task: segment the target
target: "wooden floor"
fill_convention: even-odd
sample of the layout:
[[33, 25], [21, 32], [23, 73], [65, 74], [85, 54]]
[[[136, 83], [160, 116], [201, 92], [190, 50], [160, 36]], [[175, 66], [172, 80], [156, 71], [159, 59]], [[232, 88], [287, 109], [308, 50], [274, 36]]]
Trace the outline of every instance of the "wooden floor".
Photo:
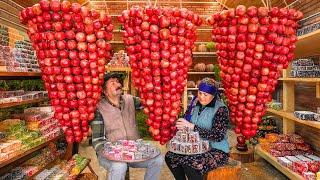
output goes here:
[[[284, 180], [288, 179], [284, 175], [260, 157], [256, 155], [255, 157], [256, 161], [253, 163], [247, 163], [242, 165], [240, 176], [240, 180]], [[100, 167], [96, 157], [95, 151], [93, 150], [92, 146], [89, 146], [87, 142], [80, 145], [79, 150], [79, 154], [80, 154], [91, 159], [91, 165], [96, 173], [99, 177], [99, 180], [107, 180], [106, 176], [107, 172], [104, 168]], [[137, 168], [130, 168], [130, 180], [143, 180], [145, 169]], [[161, 168], [161, 173], [160, 180], [174, 180], [172, 175], [165, 163], [164, 164], [162, 170]], [[234, 146], [236, 143], [236, 137], [233, 132], [229, 131], [228, 134], [229, 145]], [[160, 149], [163, 155], [167, 152], [165, 146], [161, 146], [156, 142], [151, 142]], [[87, 167], [84, 172], [90, 172]]]

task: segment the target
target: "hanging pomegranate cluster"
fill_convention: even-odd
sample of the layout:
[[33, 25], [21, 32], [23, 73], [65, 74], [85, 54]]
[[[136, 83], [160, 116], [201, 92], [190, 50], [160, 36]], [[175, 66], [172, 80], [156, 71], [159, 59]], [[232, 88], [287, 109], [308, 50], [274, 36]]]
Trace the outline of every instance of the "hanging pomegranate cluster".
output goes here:
[[129, 10], [124, 10], [119, 19], [123, 24], [125, 30], [123, 35], [126, 48], [129, 55], [132, 72], [132, 77], [134, 85], [139, 91], [142, 103], [144, 107], [144, 113], [148, 115], [146, 122], [149, 127], [149, 131], [154, 139], [162, 144], [164, 144], [174, 136], [176, 129], [174, 125], [181, 108], [181, 97], [185, 87], [187, 79], [187, 74], [189, 67], [192, 63], [192, 51], [196, 37], [196, 27], [200, 25], [202, 21], [199, 16], [186, 9], [150, 7], [143, 8], [139, 7], [133, 7]]
[[255, 136], [258, 126], [257, 125], [260, 121], [266, 110], [266, 103], [272, 101], [272, 94], [274, 91], [281, 73], [283, 69], [287, 68], [289, 63], [294, 57], [295, 43], [297, 40], [296, 31], [298, 27], [297, 21], [303, 17], [303, 14], [299, 11], [292, 9], [274, 7], [270, 9], [266, 7], [251, 7], [247, 8], [240, 4], [236, 9], [225, 10], [219, 13], [214, 14], [207, 21], [213, 26], [212, 35], [212, 40], [218, 43], [216, 45], [218, 57], [218, 62], [221, 69], [221, 78], [225, 89], [230, 111], [230, 120], [236, 125], [235, 130], [236, 133], [242, 133], [247, 139], [251, 137]]
[[111, 47], [107, 41], [112, 39], [113, 26], [111, 23], [111, 17], [94, 10], [90, 10], [86, 7], [82, 7], [77, 3], [71, 3], [67, 1], [60, 2], [59, 0], [40, 0], [39, 4], [36, 4], [21, 11], [20, 15], [20, 19], [22, 23], [27, 25], [28, 33], [33, 46], [36, 51], [37, 56], [42, 73], [42, 79], [48, 92], [51, 104], [54, 108], [55, 112], [55, 116], [59, 121], [69, 143], [79, 142], [88, 135], [88, 122], [94, 118], [94, 112], [101, 95], [106, 63], [111, 57], [110, 53]]

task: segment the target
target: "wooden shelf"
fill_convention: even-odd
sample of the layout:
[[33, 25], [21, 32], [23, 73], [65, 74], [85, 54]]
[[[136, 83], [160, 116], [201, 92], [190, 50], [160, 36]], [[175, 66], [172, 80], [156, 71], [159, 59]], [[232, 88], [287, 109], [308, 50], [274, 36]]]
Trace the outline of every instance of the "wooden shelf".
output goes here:
[[267, 111], [278, 116], [291, 120], [298, 123], [313, 127], [319, 129], [320, 129], [320, 122], [315, 121], [301, 120], [297, 118], [293, 115], [293, 113], [281, 111], [273, 110], [275, 109], [268, 108]]
[[209, 75], [213, 75], [216, 73], [212, 72], [194, 72], [190, 71], [190, 72], [187, 73], [190, 74], [197, 74], [200, 75], [198, 74]]
[[267, 152], [262, 149], [261, 149], [260, 145], [258, 145], [255, 147], [255, 151], [256, 153], [267, 161], [284, 174], [290, 179], [295, 180], [299, 180], [304, 178], [298, 174], [294, 172], [288, 168], [280, 164], [277, 160], [277, 158], [272, 156]]
[[28, 104], [41, 102], [47, 100], [47, 98], [42, 98], [38, 99], [30, 100], [18, 102], [8, 103], [0, 104], [0, 108], [5, 108], [17, 106], [22, 105]]
[[311, 56], [319, 55], [320, 53], [320, 29], [319, 29], [315, 31], [298, 37], [298, 40], [296, 44], [295, 57], [296, 58], [301, 58]]
[[26, 78], [31, 79], [37, 79], [41, 78], [41, 73], [37, 72], [0, 72], [0, 79], [28, 79]]
[[110, 71], [110, 72], [113, 71], [120, 71], [131, 72], [131, 68], [129, 67], [112, 67], [106, 66], [106, 70], [107, 72]]
[[312, 83], [316, 83], [320, 82], [320, 78], [279, 78], [279, 80], [284, 81], [299, 82]]
[[48, 145], [51, 142], [53, 142], [61, 138], [62, 137], [64, 136], [62, 135], [61, 135], [57, 137], [45, 142], [42, 144], [40, 144], [40, 145], [28, 150], [24, 152], [22, 152], [18, 155], [6, 161], [1, 163], [0, 166], [0, 168], [4, 167], [11, 163], [12, 163], [21, 158], [28, 155], [41, 149]]

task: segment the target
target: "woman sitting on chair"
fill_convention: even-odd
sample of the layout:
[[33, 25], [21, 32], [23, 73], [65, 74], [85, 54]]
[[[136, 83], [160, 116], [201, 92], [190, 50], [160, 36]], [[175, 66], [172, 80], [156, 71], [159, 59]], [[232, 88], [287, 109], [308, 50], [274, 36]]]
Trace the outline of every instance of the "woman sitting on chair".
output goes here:
[[188, 128], [199, 133], [199, 134], [202, 139], [209, 140], [211, 150], [202, 154], [190, 155], [183, 155], [174, 153], [169, 151], [165, 156], [165, 160], [169, 168], [177, 180], [186, 180], [186, 175], [189, 180], [198, 180], [203, 179], [206, 173], [216, 168], [224, 165], [228, 162], [229, 154], [229, 146], [226, 135], [229, 118], [228, 109], [219, 96], [218, 89], [215, 85], [215, 81], [210, 78], [205, 78], [200, 83], [197, 97], [192, 100], [184, 117], [179, 119], [176, 124], [177, 130], [183, 130], [184, 128]]

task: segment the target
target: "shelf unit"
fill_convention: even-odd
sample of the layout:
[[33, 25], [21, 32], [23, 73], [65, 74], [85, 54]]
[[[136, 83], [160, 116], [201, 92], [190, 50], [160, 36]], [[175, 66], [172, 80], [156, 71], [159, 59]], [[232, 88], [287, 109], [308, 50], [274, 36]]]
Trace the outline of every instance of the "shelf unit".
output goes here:
[[48, 99], [46, 98], [39, 98], [41, 99], [36, 99], [23, 101], [19, 102], [6, 103], [0, 104], [0, 108], [5, 108], [17, 106], [22, 105], [34, 103], [42, 102]]
[[2, 162], [1, 161], [0, 168], [2, 168], [16, 161], [21, 158], [26, 156], [43, 148], [49, 144], [51, 142], [53, 142], [63, 137], [63, 135], [61, 135], [57, 137], [43, 143], [38, 146], [35, 147], [26, 151], [22, 152], [18, 155], [6, 161]]
[[7, 79], [5, 80], [10, 79], [40, 79], [41, 77], [41, 73], [37, 72], [0, 72], [0, 79]]
[[[30, 155], [35, 152], [47, 146], [50, 142], [54, 142], [61, 138], [65, 137], [62, 133], [61, 135], [57, 137], [47, 141], [41, 144], [26, 151], [21, 152], [16, 156], [9, 159], [5, 161], [0, 163], [0, 172], [7, 172], [11, 166], [17, 166], [17, 165], [13, 163], [20, 163], [21, 161], [20, 159], [25, 160], [23, 159], [29, 158]], [[40, 79], [41, 77], [41, 73], [35, 72], [0, 72], [0, 80], [14, 80], [35, 79]], [[11, 107], [28, 104], [42, 102], [48, 99], [46, 98], [39, 98], [41, 99], [29, 100], [20, 102], [8, 103], [0, 104], [0, 108], [6, 108]], [[67, 150], [66, 154], [72, 152], [72, 145], [68, 144]], [[66, 156], [65, 156], [65, 158], [70, 158]]]
[[257, 145], [255, 148], [255, 151], [256, 153], [267, 161], [284, 174], [289, 178], [293, 180], [299, 180], [304, 178], [298, 174], [294, 172], [288, 168], [282, 165], [277, 161], [276, 157], [274, 157], [267, 152], [263, 150], [260, 146], [261, 145]]
[[302, 124], [312, 127], [319, 129], [320, 129], [320, 122], [314, 121], [301, 120], [297, 118], [293, 115], [293, 112], [285, 112], [280, 110], [280, 111], [268, 108], [267, 111], [268, 112], [280, 117], [283, 117], [289, 120], [296, 122], [300, 124]]
[[[320, 122], [308, 121], [301, 120], [293, 116], [293, 112], [295, 111], [295, 83], [312, 83], [316, 85], [316, 97], [320, 99], [320, 78], [294, 78], [290, 77], [291, 64], [286, 70], [283, 70], [283, 77], [279, 79], [283, 85], [283, 100], [282, 104], [284, 109], [280, 111], [268, 108], [267, 111], [268, 112], [278, 116], [282, 118], [283, 124], [283, 134], [291, 134], [295, 132], [295, 125], [296, 123], [312, 127], [320, 130]], [[296, 44], [295, 58], [301, 58], [309, 56], [320, 55], [320, 29], [311, 33], [298, 37], [298, 40]], [[256, 153], [266, 160], [283, 173], [290, 179], [303, 179], [301, 176], [293, 172], [289, 169], [281, 165], [277, 161], [277, 159], [261, 149], [259, 145], [256, 148]]]

